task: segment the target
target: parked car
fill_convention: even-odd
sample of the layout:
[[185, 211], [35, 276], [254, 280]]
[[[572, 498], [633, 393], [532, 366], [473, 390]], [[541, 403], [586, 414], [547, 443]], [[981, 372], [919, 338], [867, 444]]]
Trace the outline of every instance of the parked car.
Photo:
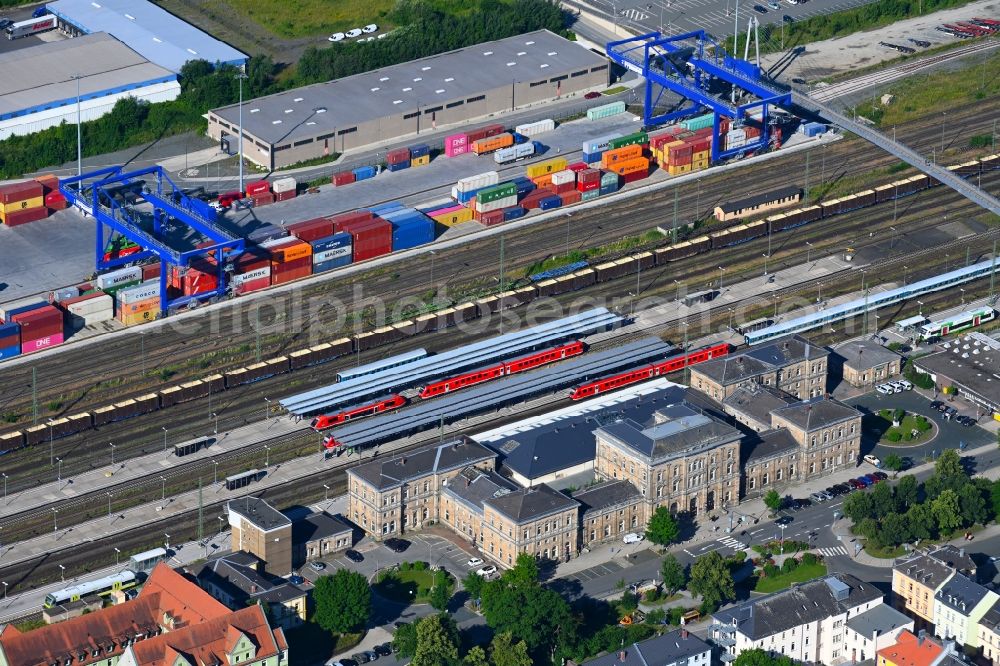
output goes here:
[[820, 492], [815, 492], [810, 495], [810, 499], [814, 502], [819, 503], [825, 502], [826, 498], [824, 494]]
[[838, 494], [842, 495], [850, 493], [852, 489], [849, 485], [845, 483], [841, 483], [834, 486], [834, 487], [838, 492]]
[[494, 565], [488, 565], [483, 567], [482, 567], [476, 571], [477, 575], [485, 578], [489, 578], [497, 573], [497, 567]]
[[854, 479], [855, 482], [860, 483], [863, 488], [867, 488], [868, 486], [872, 485], [870, 481], [866, 477], [862, 476]]
[[356, 563], [364, 562], [364, 556], [359, 552], [353, 549], [348, 549], [344, 554], [348, 559]]
[[780, 517], [774, 521], [776, 525], [787, 525], [793, 522], [794, 518], [791, 516], [785, 515]]
[[3, 30], [14, 23], [14, 21], [8, 18], [0, 18], [0, 30]]
[[584, 97], [588, 100], [596, 99], [600, 97], [601, 97], [601, 93], [596, 91], [592, 91], [587, 93], [586, 93]]
[[768, 0], [767, 5], [769, 7], [774, 10], [780, 10], [780, 6], [778, 2], [775, 1], [777, 0]]
[[367, 654], [363, 652], [355, 653], [350, 657], [357, 663], [360, 664], [368, 663], [370, 661], [367, 656]]
[[857, 479], [852, 479], [847, 482], [854, 490], [862, 489], [866, 486]]
[[789, 15], [785, 14], [786, 15], [783, 15], [782, 19], [785, 23], [790, 24], [794, 23], [794, 18]]
[[793, 77], [791, 80], [792, 83], [795, 84], [803, 85], [807, 83], [806, 80], [800, 77]]
[[768, 11], [765, 7], [759, 4], [755, 4], [753, 7], [754, 11], [755, 11], [762, 14], [766, 14]]
[[875, 476], [880, 480], [886, 480], [889, 476], [884, 472], [879, 471], [872, 474]]
[[623, 539], [624, 543], [628, 544], [638, 543], [644, 540], [644, 535], [632, 532], [626, 534]]
[[356, 38], [362, 34], [362, 30], [360, 28], [356, 28], [348, 31], [344, 34], [348, 38]]
[[805, 498], [795, 499], [795, 504], [796, 508], [800, 510], [808, 507], [812, 505], [812, 500]]
[[368, 24], [361, 29], [363, 33], [367, 34], [371, 34], [377, 32], [378, 28], [377, 24]]
[[396, 553], [401, 553], [407, 550], [411, 543], [403, 539], [395, 538], [389, 538], [384, 542], [386, 547]]
[[288, 581], [294, 585], [299, 585], [304, 583], [305, 579], [299, 575], [293, 574], [288, 577]]
[[393, 653], [392, 644], [387, 642], [388, 643], [379, 644], [374, 647], [374, 651], [380, 656], [388, 656]]
[[484, 560], [478, 557], [474, 557], [468, 560], [467, 565], [470, 568], [474, 568], [482, 566], [484, 564]]
[[892, 388], [884, 384], [880, 384], [875, 387], [876, 392], [882, 395], [888, 395], [894, 392]]
[[868, 480], [872, 486], [878, 483], [882, 480], [874, 474], [867, 474], [864, 478]]
[[945, 404], [941, 401], [936, 400], [929, 403], [929, 409], [934, 410], [938, 410]]
[[374, 661], [378, 659], [380, 655], [373, 650], [369, 650], [362, 653], [367, 657], [369, 662]]
[[881, 467], [881, 460], [877, 457], [872, 454], [867, 454], [863, 456], [864, 462], [868, 463], [877, 467]]
[[327, 567], [323, 562], [316, 561], [312, 561], [314, 562], [310, 562], [310, 568], [317, 572], [322, 571]]
[[342, 32], [332, 33], [328, 38], [328, 41], [333, 42], [337, 42], [341, 41], [345, 39], [345, 34]]
[[900, 380], [895, 380], [898, 385], [902, 386], [903, 390], [912, 390], [913, 386], [909, 381], [902, 379], [898, 379]]

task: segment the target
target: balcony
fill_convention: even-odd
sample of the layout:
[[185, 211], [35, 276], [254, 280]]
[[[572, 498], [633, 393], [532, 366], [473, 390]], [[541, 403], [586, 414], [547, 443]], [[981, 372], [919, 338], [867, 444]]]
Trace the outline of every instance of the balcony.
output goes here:
[[724, 663], [729, 664], [736, 660], [737, 656], [727, 651], [720, 654], [720, 660]]

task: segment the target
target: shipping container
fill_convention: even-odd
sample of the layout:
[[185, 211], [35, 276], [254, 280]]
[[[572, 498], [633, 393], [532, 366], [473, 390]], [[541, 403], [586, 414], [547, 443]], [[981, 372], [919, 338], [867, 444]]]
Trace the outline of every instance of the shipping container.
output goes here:
[[562, 200], [560, 196], [556, 195], [547, 195], [539, 201], [539, 208], [542, 210], [547, 210], [559, 207], [562, 205]]
[[714, 118], [714, 114], [707, 114], [682, 121], [679, 125], [687, 130], [692, 131], [704, 128], [710, 128], [713, 126]]
[[527, 177], [522, 176], [514, 179], [513, 181], [516, 187], [518, 198], [523, 197], [536, 188], [535, 184]]
[[411, 161], [414, 159], [424, 157], [430, 155], [430, 147], [426, 144], [418, 144], [409, 147]]
[[64, 333], [61, 331], [57, 333], [32, 339], [22, 339], [21, 348], [21, 354], [28, 354], [39, 351], [59, 345], [64, 342]]
[[644, 132], [639, 132], [615, 138], [609, 141], [609, 149], [612, 150], [619, 149], [628, 146], [635, 146], [633, 145], [643, 146], [647, 145], [649, 141], [648, 134]]
[[481, 213], [477, 213], [477, 219], [483, 226], [488, 227], [503, 223], [505, 219], [503, 211], [498, 209]]
[[11, 322], [7, 323], [0, 323], [0, 347], [8, 347], [20, 345], [20, 325], [15, 322]]
[[474, 209], [477, 214], [481, 214], [506, 208], [517, 205], [518, 201], [516, 192], [506, 197], [499, 199], [495, 199], [489, 202], [484, 202], [477, 199], [475, 203]]
[[501, 149], [510, 147], [514, 145], [514, 136], [507, 132], [477, 140], [472, 143], [472, 152], [477, 155], [481, 155], [491, 153]]
[[120, 290], [115, 294], [115, 299], [118, 304], [128, 304], [159, 296], [159, 280], [154, 280], [135, 286]]
[[53, 191], [45, 195], [44, 203], [47, 208], [53, 211], [66, 209], [68, 207], [68, 203], [65, 197], [59, 191]]
[[547, 132], [555, 130], [555, 121], [551, 118], [538, 121], [518, 125], [513, 129], [516, 133], [529, 138]]
[[467, 132], [468, 140], [471, 148], [471, 144], [483, 138], [492, 137], [504, 132], [505, 130], [504, 126], [500, 124], [491, 124]]
[[393, 230], [392, 235], [392, 250], [396, 251], [408, 249], [433, 242], [434, 238], [434, 222], [422, 213], [416, 211], [412, 211], [406, 215], [395, 217], [390, 221]]
[[473, 190], [479, 190], [487, 187], [496, 186], [499, 182], [499, 174], [495, 170], [482, 173], [466, 177], [458, 180], [455, 187], [461, 192], [467, 192]]
[[354, 183], [355, 181], [355, 177], [354, 172], [346, 171], [344, 172], [339, 172], [334, 174], [331, 179], [332, 183], [336, 186], [341, 186]]
[[138, 283], [142, 278], [142, 269], [138, 267], [130, 267], [109, 272], [98, 276], [95, 282], [97, 289], [107, 292], [123, 288]]
[[411, 158], [411, 167], [416, 167], [425, 166], [431, 163], [431, 157], [429, 154], [418, 157]]
[[271, 184], [265, 180], [263, 181], [259, 181], [251, 182], [246, 184], [246, 196], [251, 197], [258, 195], [267, 193], [271, 191]]
[[644, 152], [640, 145], [629, 145], [620, 148], [610, 149], [604, 152], [602, 158], [601, 163], [603, 168], [610, 168], [615, 164], [642, 157]]
[[588, 120], [596, 120], [609, 117], [620, 114], [625, 112], [626, 107], [624, 101], [620, 101], [591, 108], [587, 112], [587, 116]]
[[448, 227], [473, 220], [473, 211], [468, 207], [457, 205], [432, 211], [427, 215], [437, 222]]
[[39, 196], [28, 199], [7, 203], [0, 203], [0, 214], [7, 215], [18, 211], [41, 208], [45, 205], [45, 196]]
[[567, 185], [575, 185], [576, 179], [576, 172], [567, 168], [563, 170], [555, 172], [551, 174], [551, 183], [556, 186]]
[[390, 253], [392, 249], [392, 224], [378, 218], [368, 220], [353, 222], [342, 226], [340, 230], [350, 233], [353, 238], [353, 257], [355, 262], [361, 261]]
[[477, 203], [483, 204], [517, 195], [517, 185], [513, 182], [509, 182], [482, 189], [476, 194]]
[[308, 242], [331, 236], [334, 232], [334, 222], [328, 218], [316, 218], [309, 220], [295, 223], [288, 226], [288, 230], [292, 235], [301, 240]]
[[10, 322], [13, 316], [28, 311], [41, 308], [49, 304], [48, 301], [36, 296], [34, 296], [6, 303], [0, 306], [0, 321], [6, 322]]
[[566, 169], [568, 162], [567, 158], [556, 158], [526, 167], [526, 173], [527, 177], [532, 179]]
[[15, 211], [8, 213], [0, 213], [0, 222], [10, 227], [14, 227], [48, 218], [49, 213], [48, 209], [43, 206], [41, 207]]
[[388, 171], [393, 172], [400, 171], [411, 167], [410, 161], [406, 161], [398, 162], [387, 166]]
[[377, 171], [374, 166], [363, 166], [353, 169], [352, 172], [356, 181], [372, 178], [376, 175]]
[[1, 185], [0, 186], [0, 204], [9, 204], [29, 199], [36, 199], [44, 196], [44, 189], [41, 183], [33, 180]]
[[603, 193], [599, 189], [594, 189], [582, 192], [581, 193], [581, 201], [584, 202], [589, 201], [598, 197]]
[[21, 351], [20, 342], [16, 346], [0, 347], [0, 360], [2, 360], [15, 357], [20, 355]]
[[34, 177], [33, 180], [34, 180], [42, 185], [44, 195], [48, 195], [49, 193], [58, 191], [59, 184], [59, 180], [57, 176], [51, 173]]
[[625, 176], [637, 172], [644, 172], [648, 173], [649, 165], [649, 159], [642, 157], [617, 163], [608, 169], [614, 172], [621, 176]]
[[559, 194], [563, 206], [572, 205], [581, 202], [581, 193], [575, 190], [568, 190], [570, 191], [563, 192]]
[[259, 244], [277, 239], [284, 238], [289, 236], [289, 232], [285, 229], [273, 224], [267, 223], [250, 232], [247, 237], [252, 243]]
[[254, 208], [272, 204], [276, 201], [276, 197], [273, 193], [268, 192], [259, 194], [251, 196]]
[[[340, 266], [350, 264], [352, 260], [352, 249], [353, 239], [350, 233], [341, 232], [324, 239], [319, 240], [313, 243], [313, 255], [314, 273]], [[316, 265], [323, 265], [317, 270]]]
[[272, 261], [271, 270], [271, 285], [277, 285], [282, 284], [311, 275], [312, 271], [312, 260], [311, 255], [283, 262], [276, 262]]
[[582, 152], [587, 154], [600, 153], [609, 149], [611, 141], [616, 139], [621, 136], [618, 132], [593, 139], [587, 140], [582, 143]]
[[455, 157], [463, 154], [469, 151], [469, 140], [466, 133], [458, 133], [445, 137], [445, 153], [447, 157]]
[[295, 189], [291, 189], [275, 194], [274, 197], [275, 202], [279, 202], [286, 201], [293, 199], [297, 196], [297, 192]]
[[527, 211], [522, 207], [518, 206], [515, 206], [508, 208], [503, 209], [504, 221], [509, 221], [523, 217]]
[[12, 315], [11, 321], [20, 325], [22, 346], [27, 341], [48, 337], [63, 331], [63, 312], [54, 306], [47, 305], [42, 308]]
[[520, 144], [498, 150], [494, 154], [494, 161], [499, 164], [504, 164], [521, 160], [534, 155], [537, 150], [537, 143], [530, 141], [525, 143]]
[[403, 162], [409, 162], [411, 158], [410, 148], [405, 147], [389, 150], [386, 154], [386, 163], [391, 166], [391, 165]]
[[261, 245], [261, 247], [267, 250], [270, 254], [272, 262], [285, 263], [303, 258], [308, 258], [311, 254], [311, 248], [308, 243], [302, 241], [297, 239], [279, 239], [274, 241], [270, 241]]

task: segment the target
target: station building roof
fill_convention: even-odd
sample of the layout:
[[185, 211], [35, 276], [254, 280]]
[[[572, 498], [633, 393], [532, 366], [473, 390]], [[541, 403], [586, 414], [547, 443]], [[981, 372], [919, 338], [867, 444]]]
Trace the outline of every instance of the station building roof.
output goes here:
[[[457, 103], [503, 86], [549, 80], [553, 77], [607, 65], [607, 60], [581, 45], [565, 39], [547, 30], [542, 30], [480, 44], [364, 73], [295, 89], [243, 102], [243, 130], [258, 139], [270, 143], [289, 142], [354, 127], [366, 121], [451, 103]], [[239, 116], [238, 104], [212, 110], [213, 114], [235, 125]]]
[[212, 63], [243, 65], [247, 59], [246, 55], [147, 0], [102, 0], [95, 2], [88, 0], [58, 0], [45, 4], [48, 11], [85, 33], [108, 32], [150, 61], [176, 73], [190, 60], [202, 59]]
[[98, 33], [71, 39], [45, 43], [0, 54], [0, 120], [25, 115], [57, 106], [76, 104], [77, 82], [73, 77], [79, 76], [79, 89], [82, 102], [158, 83], [176, 81], [176, 74], [151, 62], [135, 51], [106, 33]]

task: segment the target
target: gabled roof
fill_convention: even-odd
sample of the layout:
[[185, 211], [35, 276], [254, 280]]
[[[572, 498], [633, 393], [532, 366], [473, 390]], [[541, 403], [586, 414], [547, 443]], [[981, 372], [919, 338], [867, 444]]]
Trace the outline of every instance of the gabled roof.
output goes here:
[[489, 499], [484, 501], [484, 506], [488, 506], [519, 524], [531, 522], [547, 516], [581, 506], [578, 502], [555, 490], [546, 484], [542, 484], [528, 488], [517, 490], [502, 496]]
[[747, 380], [779, 369], [804, 360], [812, 360], [826, 357], [830, 352], [826, 349], [811, 343], [798, 335], [794, 335], [763, 346], [750, 349], [746, 352], [705, 361], [694, 368], [695, 371], [704, 375], [724, 386], [743, 382]]
[[930, 638], [916, 636], [909, 631], [902, 631], [898, 637], [896, 643], [877, 651], [877, 655], [884, 658], [897, 666], [932, 666], [937, 658], [942, 654], [943, 650], [942, 646]]
[[619, 479], [606, 481], [577, 492], [572, 495], [583, 507], [583, 516], [586, 517], [590, 513], [599, 513], [610, 508], [634, 503], [641, 499], [641, 493], [631, 482]]
[[704, 412], [686, 404], [675, 404], [663, 408], [656, 412], [654, 425], [644, 428], [639, 424], [629, 420], [608, 424], [595, 431], [600, 437], [640, 454], [651, 460], [656, 461], [714, 447], [739, 440], [742, 435], [738, 430], [727, 424], [712, 418]]
[[834, 353], [844, 359], [844, 365], [857, 370], [865, 370], [884, 365], [901, 359], [900, 355], [879, 344], [866, 340], [854, 340], [835, 348]]
[[293, 522], [292, 527], [293, 543], [302, 544], [312, 541], [353, 532], [353, 527], [342, 519], [324, 512], [316, 512]]
[[[669, 666], [679, 662], [684, 664], [691, 657], [711, 652], [711, 646], [695, 635], [682, 629], [679, 629], [650, 639], [632, 644], [612, 653], [584, 662], [584, 666]], [[709, 666], [707, 658], [703, 666]]]
[[893, 569], [901, 575], [911, 579], [935, 591], [955, 573], [953, 569], [937, 559], [932, 557], [925, 553], [917, 553], [896, 564]]
[[806, 401], [800, 402], [774, 410], [772, 414], [785, 420], [806, 432], [810, 432], [853, 419], [862, 416], [859, 411], [834, 399], [820, 396]]
[[244, 608], [248, 599], [264, 599], [269, 601], [280, 602], [300, 598], [305, 595], [305, 591], [284, 579], [260, 572], [252, 567], [244, 565], [228, 556], [224, 556], [205, 563], [197, 574], [197, 579], [205, 583], [210, 583], [232, 598], [236, 609]]
[[740, 448], [752, 447], [746, 459], [747, 463], [755, 463], [764, 461], [776, 456], [785, 455], [797, 451], [800, 446], [787, 429], [780, 428], [759, 432], [759, 439], [755, 442], [751, 440]]
[[458, 475], [446, 481], [442, 492], [451, 496], [457, 501], [462, 503], [469, 509], [481, 515], [483, 511], [483, 504], [486, 500], [502, 496], [511, 492], [518, 488], [515, 484], [493, 471], [481, 470], [473, 466], [469, 466], [461, 471]]
[[769, 386], [753, 383], [736, 389], [731, 395], [723, 400], [723, 405], [738, 414], [742, 414], [756, 421], [771, 425], [771, 412], [798, 402], [796, 398], [778, 389]]
[[486, 447], [465, 437], [448, 442], [420, 449], [390, 458], [378, 458], [372, 461], [349, 469], [348, 474], [362, 479], [381, 491], [387, 490], [401, 486], [405, 483], [435, 473], [442, 473], [496, 458], [496, 454]]
[[989, 590], [971, 580], [959, 572], [953, 576], [936, 592], [935, 597], [937, 601], [965, 617], [969, 617], [977, 606], [990, 594]]

